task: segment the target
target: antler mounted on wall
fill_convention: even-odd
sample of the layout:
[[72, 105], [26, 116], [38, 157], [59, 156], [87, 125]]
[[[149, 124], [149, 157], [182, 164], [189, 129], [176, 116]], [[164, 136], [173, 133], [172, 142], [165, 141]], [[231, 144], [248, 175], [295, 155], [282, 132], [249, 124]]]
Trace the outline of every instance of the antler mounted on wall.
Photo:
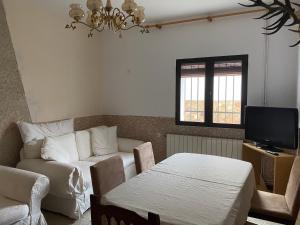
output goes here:
[[[300, 7], [300, 4], [295, 3], [290, 1], [291, 0], [284, 0], [284, 2], [278, 1], [280, 0], [275, 0], [271, 3], [266, 3], [265, 1], [261, 0], [248, 0], [254, 3], [250, 5], [240, 4], [241, 5], [245, 7], [261, 7], [265, 8], [267, 12], [263, 15], [255, 19], [263, 19], [267, 20], [271, 19], [276, 18], [274, 22], [263, 29], [267, 31], [263, 34], [270, 35], [277, 33], [283, 26], [289, 26], [300, 25], [299, 11], [295, 11], [297, 10], [293, 7]], [[290, 31], [295, 32], [300, 34], [300, 30], [299, 29], [295, 30], [296, 29], [289, 29]], [[294, 47], [300, 44], [300, 40], [295, 44], [290, 47]]]

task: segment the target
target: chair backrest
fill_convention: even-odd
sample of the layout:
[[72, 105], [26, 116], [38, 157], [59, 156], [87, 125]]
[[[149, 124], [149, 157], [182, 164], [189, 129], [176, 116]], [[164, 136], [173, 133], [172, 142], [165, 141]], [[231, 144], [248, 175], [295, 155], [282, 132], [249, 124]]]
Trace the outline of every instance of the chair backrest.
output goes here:
[[125, 182], [125, 175], [123, 163], [122, 159], [118, 156], [115, 156], [100, 162], [90, 167], [92, 182], [94, 193], [97, 196], [101, 198], [103, 195], [110, 191], [124, 182]]
[[300, 209], [298, 215], [295, 225], [300, 225]]
[[290, 175], [285, 196], [286, 201], [289, 209], [292, 214], [292, 216], [296, 219], [300, 206], [300, 156], [296, 157], [294, 162], [293, 165]]
[[[148, 213], [148, 220], [140, 216], [136, 213], [122, 208], [110, 205], [103, 205], [99, 203], [97, 197], [93, 195], [91, 195], [91, 205], [92, 221], [92, 225], [112, 225], [110, 224], [117, 225], [160, 225], [160, 219], [158, 215], [152, 213]], [[106, 224], [103, 220], [103, 218], [104, 216], [107, 222]], [[116, 223], [112, 223], [112, 220], [116, 221], [114, 222]]]
[[147, 170], [148, 170], [155, 165], [155, 160], [152, 146], [151, 142], [147, 142], [135, 148], [134, 149], [134, 156], [135, 160], [136, 168], [137, 173], [139, 174]]

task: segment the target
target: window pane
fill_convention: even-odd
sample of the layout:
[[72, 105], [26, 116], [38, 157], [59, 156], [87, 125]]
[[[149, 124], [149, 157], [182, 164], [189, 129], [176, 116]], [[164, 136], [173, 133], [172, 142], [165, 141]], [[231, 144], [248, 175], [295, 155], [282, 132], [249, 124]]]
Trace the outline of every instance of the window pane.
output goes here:
[[241, 109], [242, 70], [242, 61], [227, 61], [225, 62], [216, 62], [214, 65], [214, 88], [213, 93], [214, 97], [213, 106], [213, 123], [228, 124], [241, 124], [241, 115], [242, 107]]
[[183, 64], [181, 67], [181, 104], [180, 120], [188, 122], [204, 122], [205, 120], [204, 114], [205, 108], [205, 63], [192, 63], [190, 64]]

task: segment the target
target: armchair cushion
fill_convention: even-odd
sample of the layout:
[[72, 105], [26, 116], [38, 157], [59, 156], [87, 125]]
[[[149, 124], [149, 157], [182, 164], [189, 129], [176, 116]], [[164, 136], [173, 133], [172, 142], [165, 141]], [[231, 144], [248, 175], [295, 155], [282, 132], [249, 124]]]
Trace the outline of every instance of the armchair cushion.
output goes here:
[[24, 219], [29, 216], [29, 208], [26, 204], [12, 200], [0, 195], [0, 224], [3, 225], [12, 224]]
[[14, 209], [21, 212], [15, 213], [19, 216], [23, 216], [25, 214], [26, 210], [22, 205], [26, 204], [29, 210], [30, 224], [34, 225], [37, 224], [44, 224], [45, 220], [40, 210], [41, 206], [41, 201], [47, 194], [49, 190], [49, 179], [42, 175], [27, 171], [20, 170], [18, 169], [0, 166], [0, 180], [5, 181], [5, 185], [0, 185], [0, 195], [5, 198], [11, 199], [12, 201], [8, 201], [4, 198], [4, 205], [6, 209], [3, 210], [8, 210], [7, 208], [11, 206], [15, 201], [19, 202], [17, 208]]
[[261, 191], [256, 191], [252, 200], [251, 212], [266, 215], [273, 217], [285, 219], [290, 220], [291, 218], [291, 214], [289, 210], [284, 196], [282, 195], [275, 194]]

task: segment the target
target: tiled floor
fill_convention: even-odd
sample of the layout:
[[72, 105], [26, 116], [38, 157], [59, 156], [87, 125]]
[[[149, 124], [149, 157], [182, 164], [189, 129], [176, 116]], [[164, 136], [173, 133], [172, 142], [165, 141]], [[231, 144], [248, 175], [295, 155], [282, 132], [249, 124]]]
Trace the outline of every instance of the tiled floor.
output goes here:
[[[90, 211], [87, 211], [80, 220], [75, 221], [73, 220], [68, 219], [67, 217], [61, 216], [61, 215], [48, 212], [44, 212], [48, 225], [89, 225], [91, 224]], [[278, 224], [266, 221], [254, 219], [255, 218], [248, 218], [248, 221], [254, 224], [259, 225], [280, 225]]]

